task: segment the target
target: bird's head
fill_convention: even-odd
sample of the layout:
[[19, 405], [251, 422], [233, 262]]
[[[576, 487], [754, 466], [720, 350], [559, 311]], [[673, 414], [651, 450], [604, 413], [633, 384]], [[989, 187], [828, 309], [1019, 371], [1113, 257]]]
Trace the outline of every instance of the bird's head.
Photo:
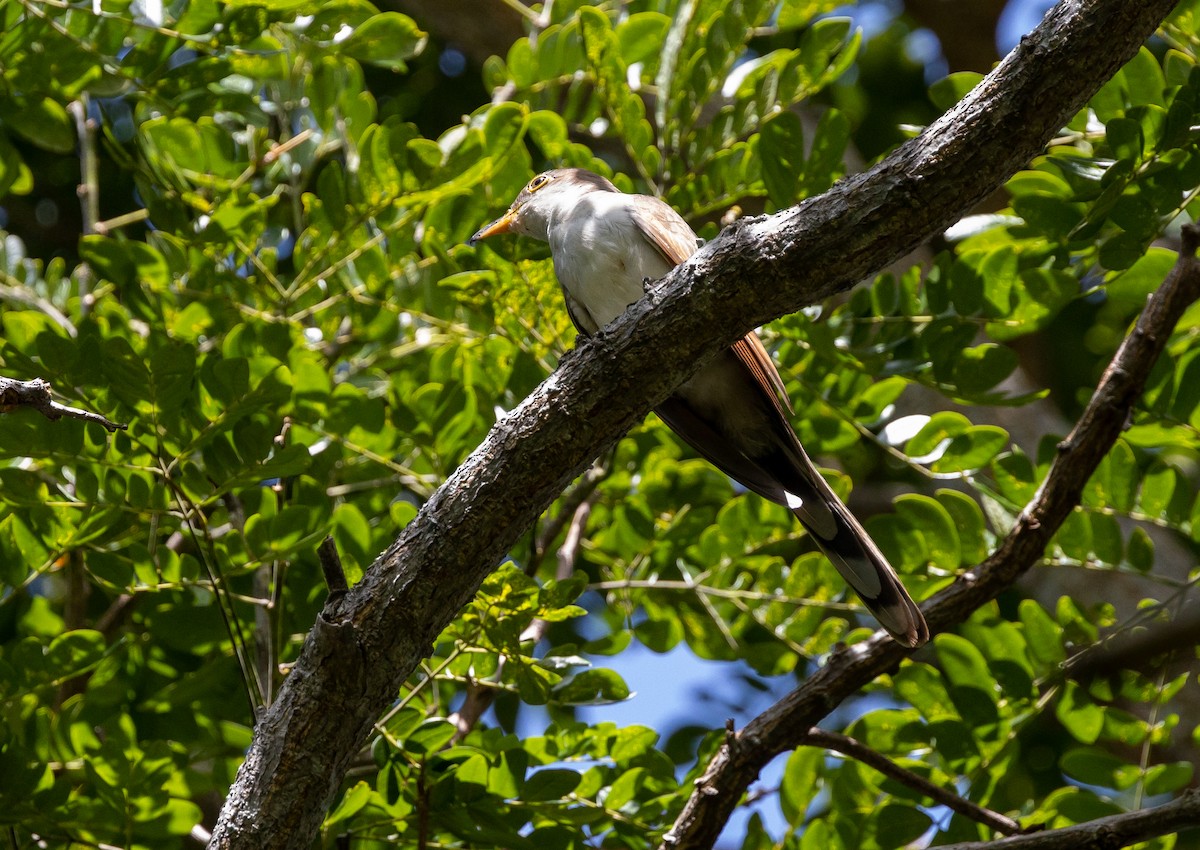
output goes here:
[[532, 179], [519, 194], [504, 215], [478, 230], [469, 241], [469, 245], [496, 235], [512, 232], [546, 240], [551, 218], [558, 212], [573, 207], [584, 194], [596, 191], [619, 191], [609, 180], [588, 170], [577, 168], [563, 168], [543, 172]]

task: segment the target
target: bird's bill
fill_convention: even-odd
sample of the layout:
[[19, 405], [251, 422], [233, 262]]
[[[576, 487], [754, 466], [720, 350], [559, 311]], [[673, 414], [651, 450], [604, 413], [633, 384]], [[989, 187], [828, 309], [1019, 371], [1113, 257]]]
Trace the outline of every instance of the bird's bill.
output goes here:
[[479, 241], [493, 236], [511, 232], [516, 220], [516, 211], [510, 208], [503, 216], [483, 227], [474, 234], [470, 239], [468, 244], [473, 245]]

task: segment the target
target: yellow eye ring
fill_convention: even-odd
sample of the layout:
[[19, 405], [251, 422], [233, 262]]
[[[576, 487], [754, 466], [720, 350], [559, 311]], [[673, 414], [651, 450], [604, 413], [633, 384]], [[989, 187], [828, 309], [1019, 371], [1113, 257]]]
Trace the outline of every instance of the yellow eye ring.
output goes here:
[[550, 181], [550, 177], [545, 174], [541, 174], [532, 179], [526, 188], [530, 192], [535, 192]]

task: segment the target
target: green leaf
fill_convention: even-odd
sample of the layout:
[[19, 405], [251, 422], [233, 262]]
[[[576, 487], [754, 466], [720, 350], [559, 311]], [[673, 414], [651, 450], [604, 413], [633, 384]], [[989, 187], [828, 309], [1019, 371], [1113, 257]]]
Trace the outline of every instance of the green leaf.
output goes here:
[[828, 14], [843, 5], [833, 0], [785, 0], [778, 12], [776, 26], [782, 31], [794, 29], [807, 25], [820, 14]]
[[623, 772], [611, 786], [605, 801], [605, 805], [614, 810], [620, 811], [625, 807], [631, 805], [639, 793], [645, 778], [645, 770], [639, 766]]
[[896, 498], [895, 505], [897, 512], [920, 538], [927, 563], [949, 572], [956, 570], [961, 562], [961, 551], [957, 529], [951, 515], [938, 500], [916, 494], [907, 494]]
[[558, 705], [603, 705], [626, 700], [631, 696], [630, 690], [619, 674], [612, 670], [600, 668], [594, 668], [580, 672], [552, 690], [551, 699]]
[[841, 111], [832, 108], [825, 111], [818, 122], [800, 186], [800, 194], [804, 197], [810, 197], [826, 191], [844, 172], [845, 155], [850, 139], [850, 121]]
[[994, 687], [994, 682], [985, 660], [977, 648], [967, 640], [957, 635], [945, 633], [937, 636], [935, 643], [942, 668], [948, 680], [954, 685], [974, 688], [986, 693], [991, 693]]
[[982, 562], [988, 553], [988, 538], [984, 514], [977, 502], [969, 496], [954, 490], [940, 489], [936, 493], [937, 500], [949, 515], [956, 530], [960, 548], [960, 563], [964, 566], [971, 566]]
[[18, 195], [28, 194], [33, 189], [33, 176], [28, 166], [21, 155], [4, 134], [0, 133], [0, 198], [10, 193]]
[[964, 97], [983, 79], [983, 75], [977, 72], [964, 71], [952, 73], [940, 79], [930, 86], [929, 95], [935, 106], [943, 112], [950, 109]]
[[1163, 248], [1153, 247], [1126, 267], [1107, 284], [1106, 289], [1110, 298], [1118, 298], [1141, 304], [1148, 295], [1159, 287], [1176, 261], [1178, 255], [1173, 251]]
[[436, 752], [448, 743], [453, 737], [456, 731], [455, 726], [444, 718], [436, 717], [425, 721], [415, 730], [410, 734], [404, 742], [405, 749], [417, 755], [430, 755]]
[[525, 782], [522, 797], [526, 803], [545, 802], [567, 798], [580, 784], [581, 776], [577, 771], [557, 768], [546, 768], [537, 770], [528, 776]]
[[996, 426], [972, 426], [964, 433], [951, 438], [942, 455], [931, 463], [931, 470], [936, 473], [955, 473], [982, 468], [992, 461], [1008, 443], [1008, 433]]
[[22, 136], [25, 140], [42, 148], [61, 154], [71, 154], [76, 150], [77, 136], [66, 108], [60, 103], [49, 97], [33, 98], [19, 107], [19, 120], [10, 120], [6, 125]]
[[1119, 232], [1104, 241], [1100, 246], [1099, 259], [1104, 268], [1113, 271], [1121, 271], [1131, 268], [1144, 254], [1147, 246], [1144, 239], [1136, 235], [1124, 232]]
[[50, 642], [42, 669], [45, 674], [57, 678], [64, 678], [81, 673], [98, 663], [105, 653], [105, 638], [99, 631], [80, 629], [63, 633]]
[[1016, 302], [1005, 320], [988, 324], [988, 331], [996, 340], [1007, 341], [1021, 335], [1043, 329], [1072, 301], [1079, 296], [1079, 282], [1073, 277], [1057, 269], [1024, 269], [1020, 273], [1020, 284], [1012, 289]]
[[670, 24], [670, 16], [657, 12], [635, 12], [619, 22], [615, 29], [621, 55], [627, 66], [641, 62], [653, 62], [661, 49], [666, 32]]
[[961, 391], [968, 394], [981, 392], [992, 388], [1007, 378], [1018, 365], [1017, 355], [1009, 348], [991, 343], [985, 343], [980, 345], [962, 350], [954, 368], [954, 379]]
[[1154, 567], [1154, 542], [1146, 532], [1145, 528], [1138, 527], [1129, 532], [1129, 540], [1126, 549], [1126, 559], [1130, 566], [1142, 573], [1148, 574]]
[[1087, 784], [1120, 790], [1128, 786], [1117, 777], [1127, 766], [1125, 762], [1109, 752], [1093, 747], [1076, 747], [1064, 754], [1060, 762], [1064, 773], [1076, 780]]
[[165, 346], [156, 351], [150, 359], [150, 374], [149, 397], [160, 413], [177, 414], [185, 399], [191, 395], [196, 368], [195, 347], [179, 343]]
[[395, 12], [385, 12], [372, 17], [354, 29], [353, 33], [341, 45], [341, 50], [347, 55], [361, 62], [376, 65], [396, 71], [405, 71], [409, 60], [420, 54], [427, 43], [427, 34], [419, 29], [413, 20], [406, 15]]
[[1103, 709], [1092, 701], [1078, 684], [1070, 680], [1065, 683], [1063, 693], [1056, 706], [1055, 715], [1071, 735], [1083, 744], [1095, 744], [1102, 729], [1104, 720]]
[[357, 814], [376, 796], [374, 792], [367, 783], [360, 781], [348, 790], [334, 809], [325, 819], [323, 828], [327, 829], [340, 822], [345, 821]]
[[760, 137], [759, 152], [762, 159], [763, 179], [771, 202], [778, 208], [789, 207], [797, 201], [797, 192], [804, 169], [803, 127], [799, 116], [789, 111], [783, 111], [774, 115], [763, 124]]
[[1052, 668], [1065, 660], [1066, 654], [1062, 644], [1062, 630], [1044, 609], [1035, 600], [1025, 599], [1020, 602], [1018, 607], [1024, 635], [1031, 654], [1044, 668]]
[[935, 639], [938, 656], [946, 678], [950, 683], [949, 694], [962, 719], [976, 729], [987, 727], [997, 721], [997, 685], [983, 656], [975, 646], [965, 639], [953, 634], [941, 634]]
[[1194, 775], [1194, 765], [1189, 762], [1175, 762], [1166, 764], [1152, 765], [1146, 770], [1144, 793], [1149, 796], [1154, 796], [1176, 792], [1190, 785]]
[[779, 789], [780, 801], [784, 816], [790, 824], [797, 825], [802, 824], [808, 809], [820, 789], [819, 780], [824, 760], [824, 751], [814, 747], [800, 747], [788, 757]]

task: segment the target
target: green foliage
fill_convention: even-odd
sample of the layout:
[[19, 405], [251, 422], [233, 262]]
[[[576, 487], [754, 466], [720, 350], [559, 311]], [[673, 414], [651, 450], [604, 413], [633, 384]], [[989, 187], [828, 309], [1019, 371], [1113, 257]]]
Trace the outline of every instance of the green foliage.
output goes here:
[[[228, 787], [251, 737], [253, 706], [271, 698], [325, 597], [314, 547], [329, 534], [356, 579], [498, 419], [550, 373], [574, 339], [544, 247], [519, 239], [474, 249], [462, 243], [544, 165], [583, 165], [611, 175], [622, 188], [662, 195], [708, 236], [733, 205], [769, 212], [823, 191], [838, 179], [858, 118], [817, 101], [843, 102], [862, 37], [823, 0], [554, 3], [540, 29], [483, 68], [485, 83], [506, 93], [434, 138], [381, 105], [379, 73], [401, 89], [427, 42], [418, 22], [356, 0], [327, 5], [310, 0], [190, 1], [154, 21], [128, 3], [0, 5], [0, 198], [33, 191], [40, 163], [76, 165], [74, 111], [97, 121], [106, 162], [137, 186], [122, 215], [78, 240], [79, 265], [28, 255], [15, 235], [0, 244], [0, 375], [49, 380], [62, 399], [128, 425], [126, 432], [19, 411], [0, 414], [0, 819], [19, 846], [177, 847]], [[674, 821], [721, 735], [721, 717], [697, 715], [684, 731], [613, 725], [579, 709], [631, 699], [621, 665], [633, 640], [659, 653], [682, 646], [759, 686], [802, 678], [834, 645], [866, 635], [855, 599], [785, 510], [735, 490], [651, 417], [605, 457], [572, 573], [559, 575], [553, 561], [577, 502], [557, 503], [450, 626], [377, 728], [368, 764], [347, 781], [325, 821], [321, 846], [651, 847]], [[1037, 411], [1053, 400], [1071, 417], [1144, 302], [1174, 264], [1177, 227], [1200, 216], [1200, 75], [1196, 4], [1184, 3], [1164, 29], [1165, 52], [1144, 51], [1104, 87], [1036, 162], [1009, 182], [1007, 210], [963, 221], [925, 266], [893, 270], [845, 299], [781, 319], [764, 332], [796, 406], [795, 426], [814, 456], [837, 460], [834, 489], [902, 494], [866, 524], [919, 600], [985, 559], [1042, 482], [1064, 428]], [[1200, 374], [1195, 307], [1176, 330], [1130, 426], [1095, 475], [1029, 587], [981, 610], [876, 684], [845, 732], [939, 785], [1031, 824], [1066, 825], [1133, 807], [1191, 784], [1187, 677], [1125, 671], [1086, 683], [1068, 677], [1063, 665], [1102, 634], [1155, 627], [1191, 583], [1199, 531]], [[855, 761], [803, 747], [782, 759], [780, 784], [747, 826], [745, 847], [902, 847], [934, 828], [944, 843], [986, 837], [984, 829]], [[1042, 576], [1110, 587], [1078, 598], [1033, 595]], [[465, 731], [448, 719], [463, 699], [495, 698], [495, 712]], [[974, 82], [962, 76], [937, 83], [930, 96], [946, 109]], [[1031, 419], [1046, 439], [1018, 445], [1009, 435]], [[1030, 370], [1029, 349], [1047, 351], [1048, 370]]]

